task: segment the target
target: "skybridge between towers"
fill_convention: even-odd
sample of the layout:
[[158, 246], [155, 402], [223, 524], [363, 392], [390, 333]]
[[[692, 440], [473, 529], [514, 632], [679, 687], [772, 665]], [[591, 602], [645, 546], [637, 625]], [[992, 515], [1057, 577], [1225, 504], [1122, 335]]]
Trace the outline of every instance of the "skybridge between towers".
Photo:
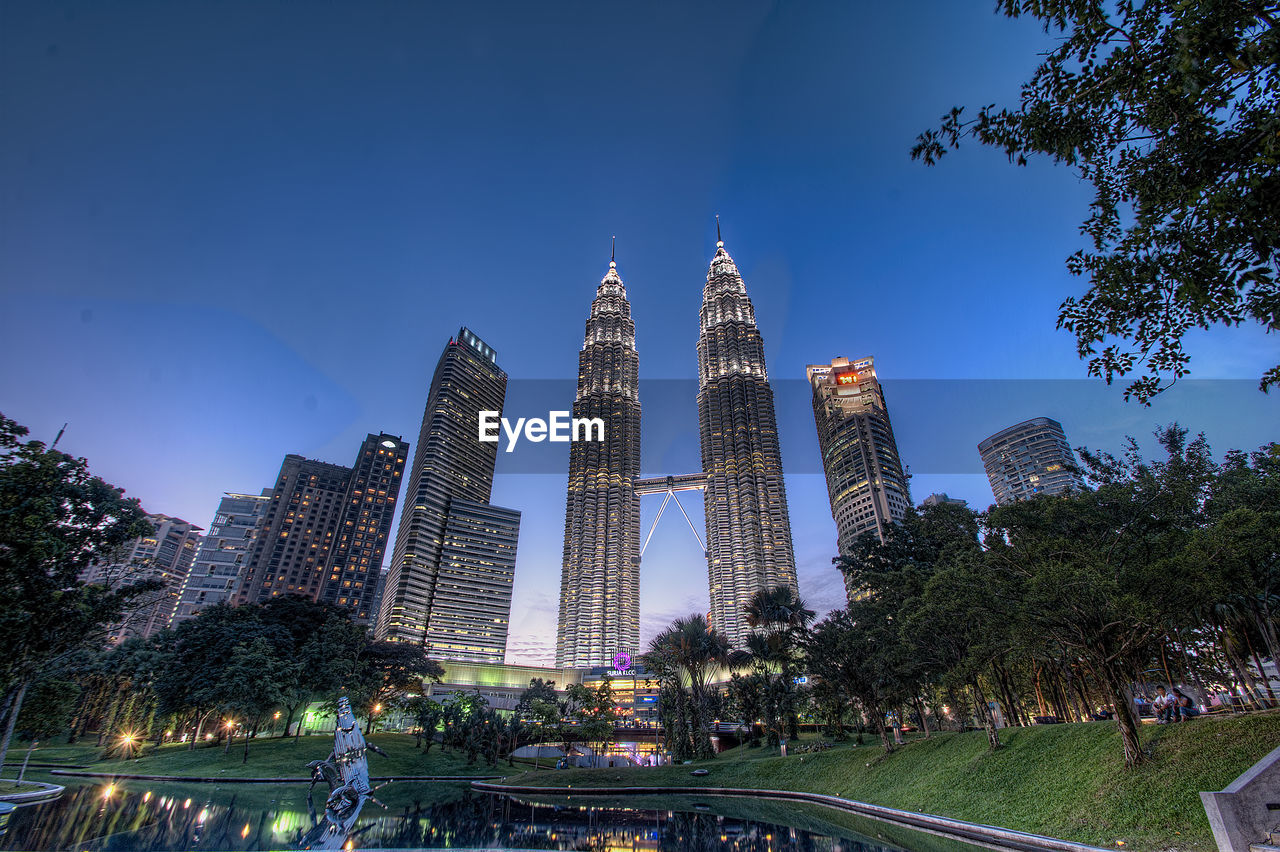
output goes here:
[[634, 493], [638, 496], [664, 494], [664, 499], [641, 548], [640, 556], [636, 558], [636, 564], [640, 561], [668, 504], [674, 502], [694, 535], [705, 558], [706, 548], [693, 523], [676, 496], [677, 492], [686, 491], [705, 491], [708, 477], [704, 474], [686, 474], [654, 477], [639, 477], [634, 482]]

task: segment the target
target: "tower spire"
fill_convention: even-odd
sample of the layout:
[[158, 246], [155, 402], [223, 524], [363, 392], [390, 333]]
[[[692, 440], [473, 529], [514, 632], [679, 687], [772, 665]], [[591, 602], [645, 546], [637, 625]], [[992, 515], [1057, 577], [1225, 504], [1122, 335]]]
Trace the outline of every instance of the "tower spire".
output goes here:
[[611, 239], [611, 254], [610, 269], [616, 269], [615, 254], [616, 256], [616, 234]]
[[723, 248], [724, 245], [721, 233], [719, 214], [716, 214], [717, 236], [717, 248]]

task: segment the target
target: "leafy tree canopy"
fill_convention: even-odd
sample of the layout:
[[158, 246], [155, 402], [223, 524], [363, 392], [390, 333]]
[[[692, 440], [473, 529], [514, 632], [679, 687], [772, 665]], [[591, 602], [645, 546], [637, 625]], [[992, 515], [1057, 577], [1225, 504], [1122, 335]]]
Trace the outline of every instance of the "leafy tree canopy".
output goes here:
[[[1090, 245], [1068, 258], [1068, 270], [1089, 280], [1089, 290], [1062, 303], [1057, 326], [1075, 333], [1079, 357], [1088, 359], [1089, 373], [1107, 381], [1139, 371], [1125, 395], [1146, 402], [1190, 369], [1183, 341], [1189, 329], [1257, 322], [1269, 332], [1280, 330], [1280, 76], [1280, 5], [1264, 0], [998, 0], [997, 9], [1010, 17], [1033, 17], [1061, 37], [1022, 88], [1017, 108], [980, 107], [974, 116], [957, 106], [918, 138], [911, 155], [932, 165], [967, 137], [1004, 151], [1011, 161], [1023, 166], [1031, 155], [1044, 155], [1074, 168], [1095, 190], [1089, 213], [1081, 227]], [[1280, 381], [1280, 365], [1260, 377], [1263, 391]]]

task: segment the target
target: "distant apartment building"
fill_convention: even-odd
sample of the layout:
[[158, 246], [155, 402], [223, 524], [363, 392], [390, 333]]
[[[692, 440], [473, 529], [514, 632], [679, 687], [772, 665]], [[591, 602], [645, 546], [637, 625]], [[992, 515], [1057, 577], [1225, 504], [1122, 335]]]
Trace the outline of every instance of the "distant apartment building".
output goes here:
[[111, 562], [94, 563], [81, 573], [82, 581], [114, 588], [148, 580], [160, 581], [162, 588], [135, 600], [123, 620], [110, 628], [109, 641], [115, 643], [134, 637], [146, 638], [167, 627], [177, 599], [190, 570], [200, 545], [200, 528], [184, 520], [162, 514], [149, 514], [145, 517], [156, 529], [152, 535], [142, 536], [123, 548]]
[[809, 365], [806, 371], [812, 390], [812, 402], [832, 513], [837, 527], [839, 553], [847, 553], [859, 536], [872, 533], [882, 540], [889, 524], [900, 523], [911, 505], [908, 483], [899, 455], [884, 395], [871, 357], [853, 360], [841, 357], [826, 365]]
[[1084, 485], [1075, 457], [1060, 423], [1048, 417], [1036, 417], [1002, 430], [979, 443], [978, 448], [997, 504], [1003, 505], [1042, 494], [1055, 495], [1081, 489]]
[[384, 585], [375, 633], [378, 639], [423, 644], [434, 659], [500, 663], [505, 653], [519, 512], [489, 506], [498, 444], [478, 441], [480, 411], [502, 412], [508, 376], [497, 364], [497, 352], [465, 326], [447, 344], [438, 360], [428, 393], [391, 563]]
[[227, 492], [223, 497], [182, 587], [169, 626], [174, 626], [192, 618], [204, 608], [231, 601], [237, 592], [266, 510], [271, 502], [272, 489], [263, 489], [260, 495]]
[[371, 607], [400, 489], [409, 444], [386, 433], [366, 435], [352, 467], [312, 460], [292, 454], [285, 457], [256, 541], [234, 601], [239, 604], [259, 602], [281, 595], [295, 595], [348, 608], [354, 621], [368, 624], [374, 616]]
[[920, 510], [941, 505], [953, 505], [967, 508], [967, 501], [960, 499], [950, 497], [945, 493], [932, 493], [921, 502]]

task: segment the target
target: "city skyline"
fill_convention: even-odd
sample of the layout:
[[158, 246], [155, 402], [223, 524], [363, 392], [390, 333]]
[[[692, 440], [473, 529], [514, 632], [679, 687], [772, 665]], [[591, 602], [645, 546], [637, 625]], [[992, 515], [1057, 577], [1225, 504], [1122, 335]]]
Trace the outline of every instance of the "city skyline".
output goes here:
[[[804, 365], [871, 352], [892, 399], [894, 431], [916, 495], [945, 491], [983, 509], [993, 500], [974, 445], [986, 435], [1036, 415], [1061, 421], [1074, 446], [1119, 451], [1126, 433], [1147, 443], [1154, 426], [1174, 420], [1207, 432], [1217, 454], [1270, 440], [1278, 400], [1255, 392], [1257, 376], [1275, 361], [1276, 341], [1253, 328], [1192, 334], [1192, 379], [1224, 379], [1213, 387], [1182, 381], [1145, 410], [1085, 374], [1070, 334], [1053, 330], [1060, 300], [1085, 289], [1065, 268], [1088, 197], [1072, 172], [1040, 163], [1014, 170], [997, 153], [970, 149], [929, 170], [906, 156], [915, 135], [957, 102], [1012, 98], [1047, 38], [1037, 26], [939, 2], [921, 9], [786, 8], [747, 3], [689, 10], [662, 24], [627, 10], [511, 10], [494, 25], [470, 10], [408, 11], [396, 23], [316, 9], [307, 39], [289, 38], [289, 15], [264, 5], [262, 24], [189, 9], [151, 9], [146, 15], [14, 5], [2, 33], [0, 115], [13, 116], [0, 174], [6, 192], [0, 234], [0, 331], [19, 354], [0, 371], [2, 409], [47, 442], [69, 420], [61, 445], [148, 508], [207, 526], [222, 492], [270, 485], [284, 453], [343, 460], [367, 432], [416, 434], [432, 349], [466, 323], [504, 352], [513, 383], [571, 379], [576, 374], [583, 314], [611, 235], [617, 233], [648, 377], [695, 383], [696, 314], [719, 213], [759, 314], [772, 381], [804, 387]], [[553, 657], [568, 448], [541, 474], [506, 473], [541, 445], [499, 457], [492, 502], [523, 510], [509, 659], [547, 662]], [[778, 411], [801, 593], [820, 611], [844, 595], [810, 408]], [[673, 616], [706, 611], [705, 560], [678, 519], [665, 518], [647, 552], [641, 587], [641, 641]], [[641, 462], [643, 473], [669, 473], [668, 448], [696, 448], [696, 435], [653, 431]], [[351, 334], [337, 319], [366, 299], [377, 324]], [[952, 429], [964, 439], [949, 468], [930, 461]], [[912, 398], [893, 382], [953, 382]], [[647, 531], [658, 505], [644, 500], [640, 528]], [[658, 405], [649, 405], [645, 429], [661, 430]], [[916, 34], [909, 52], [885, 32]], [[565, 56], [547, 62], [545, 44], [561, 46]]]

